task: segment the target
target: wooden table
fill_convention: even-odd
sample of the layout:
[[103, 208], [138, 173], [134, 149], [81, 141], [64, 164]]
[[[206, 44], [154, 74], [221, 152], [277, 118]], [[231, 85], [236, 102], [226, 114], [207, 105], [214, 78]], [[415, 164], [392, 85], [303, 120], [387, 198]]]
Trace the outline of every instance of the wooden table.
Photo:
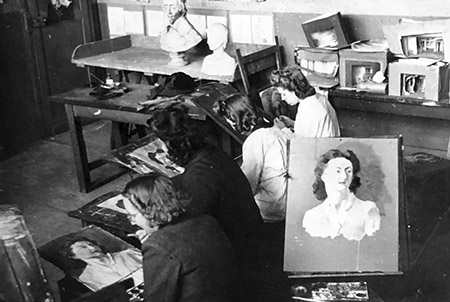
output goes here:
[[[52, 101], [61, 103], [65, 105], [69, 126], [79, 188], [81, 192], [88, 192], [116, 178], [124, 173], [123, 171], [94, 181], [91, 178], [91, 171], [96, 169], [108, 162], [102, 158], [92, 161], [88, 161], [86, 146], [83, 135], [83, 126], [80, 118], [103, 119], [110, 120], [114, 122], [127, 123], [146, 126], [146, 122], [150, 117], [155, 107], [145, 108], [138, 103], [146, 100], [151, 86], [147, 85], [131, 84], [127, 86], [131, 91], [120, 96], [104, 100], [99, 100], [94, 96], [90, 95], [92, 88], [79, 88], [57, 95], [51, 97]], [[212, 83], [201, 87], [191, 94], [182, 96], [184, 100], [183, 104], [189, 108], [189, 113], [193, 118], [201, 120], [206, 120], [206, 115], [204, 110], [198, 108], [194, 104], [194, 100], [201, 97], [206, 102], [214, 103], [216, 98], [227, 93], [236, 92], [235, 89], [228, 85], [216, 83]], [[121, 141], [119, 145], [123, 145], [127, 141]]]
[[[176, 72], [183, 72], [197, 79], [218, 81], [228, 83], [232, 83], [241, 79], [241, 74], [236, 67], [234, 74], [225, 76], [205, 74], [201, 70], [204, 57], [212, 52], [200, 45], [188, 51], [187, 57], [191, 64], [183, 66], [173, 66], [167, 65], [170, 61], [168, 52], [161, 50], [158, 38], [140, 35], [128, 35], [119, 37], [80, 45], [74, 50], [71, 62], [81, 67], [89, 66], [141, 72], [147, 75], [159, 74], [164, 75], [170, 75]], [[236, 56], [236, 49], [239, 49], [240, 53], [250, 61], [248, 69], [248, 76], [261, 72], [265, 69], [276, 68], [277, 64], [277, 55], [279, 55], [279, 45], [264, 45], [237, 43], [228, 43], [226, 51], [232, 56]]]

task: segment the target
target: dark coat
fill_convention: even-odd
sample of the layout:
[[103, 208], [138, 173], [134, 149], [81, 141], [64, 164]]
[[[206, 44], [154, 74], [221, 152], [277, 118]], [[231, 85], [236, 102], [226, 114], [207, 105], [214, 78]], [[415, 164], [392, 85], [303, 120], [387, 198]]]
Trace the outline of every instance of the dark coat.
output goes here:
[[251, 187], [247, 179], [238, 165], [229, 155], [217, 148], [211, 146], [199, 152], [195, 158], [185, 167], [185, 171], [177, 181], [181, 181], [182, 188], [190, 194], [193, 200], [186, 210], [189, 215], [193, 216], [208, 214], [215, 217], [225, 232], [236, 251], [239, 261], [247, 263], [256, 257], [256, 252], [260, 234], [263, 226], [263, 221], [258, 207], [254, 199]]
[[234, 251], [230, 243], [214, 218], [210, 216], [205, 215], [188, 219], [161, 228], [151, 235], [142, 245], [144, 276], [145, 283], [144, 302], [173, 302], [178, 301], [201, 302], [218, 302], [237, 301], [234, 293], [236, 284], [234, 280], [238, 277], [238, 269]]

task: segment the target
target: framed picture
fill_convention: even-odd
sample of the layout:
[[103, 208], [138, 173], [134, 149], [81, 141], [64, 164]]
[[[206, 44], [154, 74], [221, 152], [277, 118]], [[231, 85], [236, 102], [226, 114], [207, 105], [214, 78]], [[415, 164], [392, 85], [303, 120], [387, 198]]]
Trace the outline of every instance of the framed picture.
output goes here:
[[297, 275], [383, 273], [394, 274], [405, 268], [403, 260], [406, 245], [404, 241], [406, 230], [399, 226], [407, 225], [399, 209], [403, 201], [401, 143], [399, 138], [379, 138], [367, 139], [345, 138], [295, 138], [290, 141], [289, 152], [289, 173], [284, 263], [284, 270]]

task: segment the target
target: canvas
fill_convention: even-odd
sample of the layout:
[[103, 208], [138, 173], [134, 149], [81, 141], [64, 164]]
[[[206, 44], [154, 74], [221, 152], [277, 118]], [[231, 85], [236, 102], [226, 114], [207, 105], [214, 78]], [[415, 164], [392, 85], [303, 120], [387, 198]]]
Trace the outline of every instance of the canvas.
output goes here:
[[[108, 232], [98, 227], [92, 225], [69, 234], [54, 239], [38, 249], [40, 255], [45, 259], [61, 269], [68, 275], [80, 282], [92, 291], [96, 291], [111, 285], [128, 279], [132, 279], [131, 286], [139, 284], [143, 282], [142, 260], [142, 255], [140, 251], [134, 247]], [[107, 257], [113, 260], [113, 264], [103, 265], [97, 265], [92, 260], [99, 257], [100, 250], [104, 253], [108, 253]], [[94, 249], [91, 244], [87, 247], [80, 244], [70, 246], [70, 250], [74, 254], [70, 257], [65, 250], [69, 249], [68, 243], [77, 242], [86, 242], [87, 239], [98, 248]]]
[[[367, 139], [345, 138], [295, 138], [290, 141], [289, 152], [289, 169], [284, 264], [285, 271], [303, 275], [323, 274], [374, 273], [397, 273], [399, 269], [399, 203], [402, 195], [401, 190], [400, 172], [401, 168], [400, 144], [398, 138], [377, 138]], [[315, 171], [319, 157], [333, 148], [345, 152], [350, 149], [359, 160], [360, 172], [357, 172], [353, 161], [334, 161], [339, 169], [354, 168], [353, 176], [359, 176], [361, 184], [353, 195], [352, 203], [347, 203], [345, 208], [336, 216], [328, 215], [328, 208], [324, 210], [336, 194], [332, 192], [331, 172], [323, 173], [320, 179], [323, 179], [328, 197], [321, 203], [313, 192], [313, 185], [316, 180]], [[334, 185], [337, 191], [341, 190], [343, 179]], [[332, 167], [331, 160], [324, 167]]]

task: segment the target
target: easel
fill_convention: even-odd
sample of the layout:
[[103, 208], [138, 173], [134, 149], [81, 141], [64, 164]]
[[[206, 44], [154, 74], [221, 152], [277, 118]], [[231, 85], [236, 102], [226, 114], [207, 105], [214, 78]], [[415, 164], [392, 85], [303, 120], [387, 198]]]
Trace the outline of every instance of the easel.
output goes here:
[[[392, 276], [400, 276], [411, 268], [410, 239], [408, 228], [409, 222], [405, 193], [405, 180], [402, 153], [402, 137], [388, 138], [384, 137], [367, 139], [341, 138], [318, 140], [314, 141], [306, 139], [294, 139], [290, 142], [289, 171], [292, 181], [302, 180], [288, 186], [288, 204], [286, 222], [285, 271], [287, 266], [306, 267], [305, 272], [289, 272], [289, 279], [294, 286], [302, 286], [309, 290], [308, 295], [296, 297], [294, 300], [313, 301], [311, 290], [312, 284], [320, 282], [330, 283], [343, 282], [367, 282], [367, 288], [369, 295], [368, 301], [381, 302], [383, 301], [371, 287], [367, 280]], [[303, 174], [299, 167], [307, 171], [313, 171], [318, 157], [330, 149], [351, 150], [365, 160], [365, 164], [370, 163], [371, 172], [378, 171], [376, 175], [384, 177], [380, 183], [396, 184], [380, 190], [373, 178], [365, 180], [383, 196], [393, 196], [399, 200], [390, 199], [388, 205], [384, 199], [376, 205], [385, 213], [381, 218], [385, 228], [395, 226], [394, 222], [398, 224], [398, 237], [385, 237], [389, 232], [382, 228], [376, 232], [377, 240], [367, 235], [365, 252], [371, 251], [364, 256], [365, 263], [361, 270], [355, 269], [349, 260], [348, 271], [343, 270], [341, 264], [333, 264], [345, 258], [345, 252], [356, 246], [356, 241], [347, 240], [341, 236], [331, 238], [327, 237], [315, 237], [301, 229], [302, 221], [299, 217], [303, 217], [304, 211], [311, 208], [315, 203], [311, 201], [307, 205], [299, 205], [298, 196], [302, 196], [303, 204], [307, 202], [308, 198], [315, 198], [312, 194], [311, 184], [315, 181], [309, 181], [309, 175]], [[386, 260], [392, 264], [379, 270], [373, 269], [376, 265], [369, 264], [377, 252], [382, 254], [384, 247], [378, 242], [389, 242], [391, 251], [397, 250], [398, 261]], [[322, 270], [314, 271], [314, 267], [329, 267], [334, 269], [328, 271]], [[315, 243], [321, 244], [319, 249], [306, 252]], [[298, 245], [303, 249], [302, 258], [297, 258], [299, 254]], [[317, 257], [313, 260], [307, 257], [314, 257], [323, 252], [324, 259]], [[387, 165], [393, 168], [395, 159], [397, 163], [397, 169], [386, 169]], [[391, 245], [398, 238], [398, 250]], [[312, 265], [303, 262], [312, 260], [316, 264]], [[393, 158], [392, 154], [396, 149], [398, 157]], [[304, 154], [315, 154], [309, 157], [301, 158]], [[385, 150], [389, 150], [391, 159], [386, 154]], [[380, 199], [360, 198], [364, 200], [378, 200]], [[384, 175], [382, 171], [389, 171], [389, 175]], [[359, 242], [356, 254], [359, 258]], [[360, 162], [362, 171], [364, 163]], [[383, 190], [390, 194], [382, 194]], [[374, 154], [367, 154], [367, 150]], [[389, 251], [382, 255], [389, 255]], [[354, 253], [347, 256], [354, 257]], [[366, 176], [369, 167], [366, 167]], [[287, 256], [286, 251], [291, 254]], [[326, 262], [330, 264], [321, 265]], [[375, 247], [377, 251], [372, 251]]]

